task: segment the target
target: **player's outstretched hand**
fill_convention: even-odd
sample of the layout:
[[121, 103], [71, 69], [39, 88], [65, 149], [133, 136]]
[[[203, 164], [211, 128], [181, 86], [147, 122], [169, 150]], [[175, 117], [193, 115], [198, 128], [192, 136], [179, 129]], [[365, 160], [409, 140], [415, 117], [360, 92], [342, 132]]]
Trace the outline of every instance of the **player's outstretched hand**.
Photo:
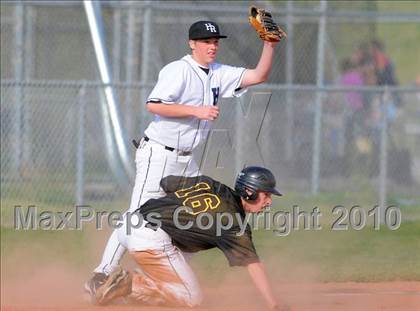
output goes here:
[[219, 114], [219, 107], [215, 106], [199, 106], [201, 107], [196, 107], [195, 114], [195, 116], [201, 120], [209, 120], [211, 121], [216, 120]]
[[279, 311], [296, 311], [295, 309], [288, 305], [284, 305], [280, 306], [278, 305], [276, 305], [272, 307], [271, 306], [270, 310]]

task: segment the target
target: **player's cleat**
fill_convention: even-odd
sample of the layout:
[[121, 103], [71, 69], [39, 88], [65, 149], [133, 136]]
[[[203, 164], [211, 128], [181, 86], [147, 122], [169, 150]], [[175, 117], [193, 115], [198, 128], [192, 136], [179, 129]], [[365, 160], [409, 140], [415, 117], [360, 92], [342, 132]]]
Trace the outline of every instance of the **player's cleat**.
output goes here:
[[87, 281], [84, 286], [86, 292], [89, 294], [91, 302], [96, 305], [96, 293], [99, 288], [104, 285], [108, 277], [106, 274], [102, 273], [94, 273], [92, 278]]
[[132, 290], [132, 277], [130, 273], [120, 268], [119, 268], [109, 276], [106, 281], [101, 287], [97, 288], [95, 296], [96, 304], [103, 305], [110, 303], [113, 300], [117, 298], [126, 296], [130, 294]]

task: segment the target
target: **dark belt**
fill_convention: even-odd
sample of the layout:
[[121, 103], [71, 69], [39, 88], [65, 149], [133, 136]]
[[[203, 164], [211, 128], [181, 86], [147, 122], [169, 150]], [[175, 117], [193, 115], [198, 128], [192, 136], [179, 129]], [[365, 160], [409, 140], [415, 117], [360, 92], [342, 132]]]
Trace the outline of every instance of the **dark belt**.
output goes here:
[[[187, 151], [183, 151], [177, 150], [175, 148], [167, 146], [164, 145], [164, 148], [169, 151], [174, 152], [172, 151], [177, 151], [179, 155], [186, 156], [191, 155], [192, 153]], [[131, 141], [137, 150], [140, 145], [140, 143], [135, 140]], [[150, 139], [146, 136], [144, 136], [144, 141], [148, 142]]]
[[[175, 148], [167, 146], [164, 146], [165, 149], [172, 152], [173, 150], [174, 152]], [[150, 140], [147, 136], [144, 136], [144, 140], [147, 142]]]

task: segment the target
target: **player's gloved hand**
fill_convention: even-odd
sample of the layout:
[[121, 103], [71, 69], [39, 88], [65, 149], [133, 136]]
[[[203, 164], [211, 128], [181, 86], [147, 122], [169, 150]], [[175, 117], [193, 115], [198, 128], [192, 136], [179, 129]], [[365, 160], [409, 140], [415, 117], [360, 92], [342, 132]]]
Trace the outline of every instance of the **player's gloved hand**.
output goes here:
[[218, 119], [217, 118], [219, 114], [219, 107], [215, 106], [201, 106], [199, 107], [195, 107], [195, 113], [194, 115], [201, 120], [207, 120], [214, 121], [212, 120]]
[[251, 25], [257, 32], [262, 40], [270, 42], [278, 42], [282, 39], [287, 37], [286, 33], [275, 23], [272, 17], [271, 13], [263, 9], [258, 8], [254, 6], [249, 6], [249, 15], [248, 20]]

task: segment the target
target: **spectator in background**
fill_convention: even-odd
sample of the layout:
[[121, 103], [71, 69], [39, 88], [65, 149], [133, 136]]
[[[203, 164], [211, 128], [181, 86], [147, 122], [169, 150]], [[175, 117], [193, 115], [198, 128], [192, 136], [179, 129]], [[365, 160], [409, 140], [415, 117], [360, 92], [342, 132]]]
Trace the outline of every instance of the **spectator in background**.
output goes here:
[[[345, 138], [348, 145], [350, 145], [353, 141], [358, 132], [362, 131], [364, 123], [365, 110], [365, 106], [363, 94], [360, 91], [354, 90], [345, 93], [345, 99], [350, 109], [347, 109], [348, 113], [345, 119]], [[359, 64], [363, 59], [358, 57], [360, 56], [360, 51], [356, 50], [352, 57], [344, 59], [341, 64], [341, 70], [342, 74], [339, 81], [340, 85], [356, 87], [365, 85], [365, 78]]]
[[[384, 43], [379, 40], [375, 39], [370, 42], [369, 48], [369, 52], [374, 62], [377, 85], [399, 85], [397, 80], [393, 63], [389, 57], [385, 53]], [[397, 107], [401, 105], [401, 101], [400, 97], [398, 93], [392, 94], [393, 98], [393, 104]]]
[[377, 39], [371, 41], [370, 46], [370, 50], [369, 51], [374, 61], [377, 80], [377, 85], [398, 85], [393, 64], [389, 57], [385, 54], [384, 47], [383, 43]]
[[[342, 74], [340, 80], [340, 84], [344, 86], [364, 86], [364, 77], [358, 65], [352, 62], [351, 58], [347, 58], [342, 61], [341, 70]], [[362, 94], [358, 91], [351, 91], [346, 93], [346, 98], [347, 102], [351, 108], [355, 112], [361, 110], [364, 106]]]
[[369, 52], [368, 49], [368, 45], [365, 43], [361, 43], [363, 44], [359, 44], [355, 50], [352, 53], [350, 57], [350, 59], [351, 63], [357, 66], [361, 65], [363, 62], [363, 61], [367, 56]]
[[[377, 85], [377, 81], [375, 68], [375, 64], [372, 56], [371, 56], [368, 43], [361, 43], [358, 47], [353, 53], [351, 57], [352, 64], [354, 65], [363, 77], [363, 85], [369, 86], [373, 86]], [[375, 94], [368, 92], [362, 92], [362, 100], [364, 104], [364, 114], [369, 113], [371, 103]]]
[[[397, 116], [397, 107], [400, 106], [401, 101], [398, 93], [391, 93], [390, 99], [385, 107], [383, 100], [383, 93], [374, 92], [372, 93], [367, 93], [366, 101], [368, 107], [365, 122], [367, 133], [371, 146], [371, 156], [369, 160], [369, 172], [371, 176], [376, 176], [379, 172], [379, 161], [377, 160], [379, 156], [381, 131], [383, 126], [383, 117], [385, 116], [388, 121], [388, 127], [390, 127]], [[394, 66], [391, 60], [386, 54], [384, 50], [384, 46], [381, 41], [374, 39], [368, 43], [366, 57], [363, 61], [363, 69], [367, 85], [376, 85], [381, 86], [388, 85], [392, 86], [398, 84], [395, 73]]]

